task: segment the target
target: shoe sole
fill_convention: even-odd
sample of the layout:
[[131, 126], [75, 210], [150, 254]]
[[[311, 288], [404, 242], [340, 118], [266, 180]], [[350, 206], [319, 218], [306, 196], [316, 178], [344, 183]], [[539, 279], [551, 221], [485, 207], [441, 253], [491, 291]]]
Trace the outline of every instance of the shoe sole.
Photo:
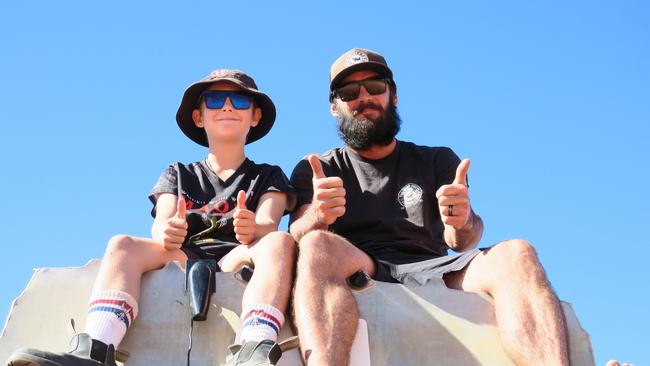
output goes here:
[[40, 357], [28, 354], [20, 354], [16, 355], [12, 355], [11, 359], [8, 361], [7, 366], [62, 366], [61, 364], [50, 361]]

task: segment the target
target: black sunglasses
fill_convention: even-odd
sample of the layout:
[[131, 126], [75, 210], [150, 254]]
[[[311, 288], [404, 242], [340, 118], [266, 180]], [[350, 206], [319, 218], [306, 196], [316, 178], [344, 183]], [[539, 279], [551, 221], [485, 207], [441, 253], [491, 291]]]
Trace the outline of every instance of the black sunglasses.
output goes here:
[[330, 102], [337, 96], [343, 101], [351, 101], [358, 98], [360, 91], [360, 87], [363, 86], [368, 93], [368, 94], [375, 95], [383, 94], [386, 90], [388, 84], [393, 82], [388, 78], [371, 78], [357, 81], [353, 81], [337, 87], [330, 93]]

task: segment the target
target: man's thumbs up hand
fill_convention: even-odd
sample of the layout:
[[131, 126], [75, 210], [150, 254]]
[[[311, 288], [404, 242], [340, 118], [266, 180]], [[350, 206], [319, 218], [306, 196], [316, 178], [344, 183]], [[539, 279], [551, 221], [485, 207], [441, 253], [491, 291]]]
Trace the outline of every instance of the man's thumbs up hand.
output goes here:
[[448, 226], [452, 226], [456, 229], [460, 229], [467, 224], [471, 210], [468, 193], [467, 182], [467, 176], [470, 165], [470, 159], [464, 159], [457, 167], [455, 178], [451, 184], [441, 186], [436, 193], [440, 215], [443, 223]]
[[234, 231], [236, 235], [236, 239], [243, 244], [249, 244], [253, 242], [255, 238], [256, 220], [256, 216], [255, 212], [251, 211], [246, 208], [246, 194], [243, 190], [239, 190], [237, 197], [237, 206], [233, 216], [234, 222], [233, 220]]
[[311, 167], [313, 174], [312, 183], [313, 181], [313, 196], [311, 208], [315, 215], [318, 223], [324, 225], [330, 225], [334, 223], [338, 217], [341, 217], [345, 212], [345, 189], [343, 186], [343, 180], [339, 177], [327, 177], [324, 172], [321, 162], [316, 155], [312, 154], [308, 156], [308, 161]]

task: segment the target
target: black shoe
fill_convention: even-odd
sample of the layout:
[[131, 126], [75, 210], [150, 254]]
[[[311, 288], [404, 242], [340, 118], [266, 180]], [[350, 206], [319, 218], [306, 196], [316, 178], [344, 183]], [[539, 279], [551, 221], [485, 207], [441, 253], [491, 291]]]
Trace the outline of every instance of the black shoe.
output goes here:
[[241, 347], [235, 346], [231, 350], [233, 357], [224, 366], [268, 366], [275, 365], [282, 355], [282, 351], [280, 347], [277, 343], [270, 340], [265, 340], [261, 341], [249, 341], [244, 343]]
[[85, 333], [81, 333], [74, 336], [70, 343], [70, 351], [67, 353], [57, 353], [28, 348], [19, 349], [12, 354], [7, 361], [7, 366], [117, 366], [115, 359], [115, 351], [113, 345], [107, 345], [102, 342], [92, 339]]

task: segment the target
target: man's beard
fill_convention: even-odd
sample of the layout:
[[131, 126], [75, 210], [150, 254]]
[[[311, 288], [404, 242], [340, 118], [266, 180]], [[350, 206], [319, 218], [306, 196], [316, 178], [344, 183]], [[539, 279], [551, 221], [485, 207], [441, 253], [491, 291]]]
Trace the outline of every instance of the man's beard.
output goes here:
[[[339, 135], [347, 145], [356, 150], [366, 150], [373, 146], [385, 146], [391, 143], [400, 129], [401, 121], [395, 105], [391, 99], [386, 111], [380, 105], [373, 103], [364, 103], [359, 105], [354, 116], [347, 114], [338, 104], [336, 107], [338, 114], [337, 118], [339, 126]], [[360, 113], [367, 108], [374, 109], [380, 112], [380, 116], [372, 121]]]

